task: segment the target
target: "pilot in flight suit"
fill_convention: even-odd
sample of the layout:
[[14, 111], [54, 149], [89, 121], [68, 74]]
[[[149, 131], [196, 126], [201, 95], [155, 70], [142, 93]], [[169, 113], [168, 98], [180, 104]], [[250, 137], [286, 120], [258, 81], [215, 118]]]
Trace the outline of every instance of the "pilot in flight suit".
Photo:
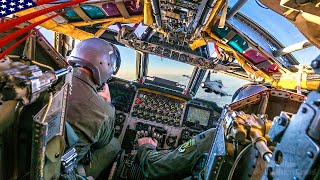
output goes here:
[[[98, 177], [101, 172], [107, 167], [110, 166], [120, 149], [120, 145], [117, 139], [114, 138], [114, 130], [115, 110], [110, 101], [97, 91], [97, 87], [102, 86], [111, 76], [115, 69], [114, 65], [117, 58], [120, 58], [119, 53], [116, 47], [101, 39], [95, 38], [82, 41], [78, 44], [72, 52], [69, 58], [69, 63], [75, 67], [73, 72], [72, 91], [69, 100], [67, 114], [67, 120], [79, 138], [79, 140], [76, 144], [76, 149], [78, 154], [77, 159], [83, 166], [85, 170], [86, 176]], [[105, 93], [109, 93], [108, 85], [104, 85], [104, 89]]]
[[[167, 150], [157, 151], [155, 147], [157, 143], [152, 143], [153, 139], [142, 138], [137, 141], [140, 145], [137, 154], [138, 158], [140, 162], [140, 166], [144, 175], [148, 179], [181, 179], [189, 176], [192, 174], [192, 170], [201, 155], [209, 152], [215, 135], [216, 129], [213, 128], [195, 136], [174, 150]], [[140, 142], [144, 140], [146, 142]]]
[[[157, 146], [157, 142], [149, 137], [145, 137], [138, 140], [139, 150], [138, 148], [137, 156], [139, 160], [140, 166], [144, 175], [148, 179], [181, 179], [192, 175], [192, 170], [197, 162], [201, 155], [205, 153], [209, 153], [211, 147], [215, 137], [217, 129], [213, 128], [197, 135], [174, 150], [165, 150], [157, 151], [155, 147]], [[238, 90], [236, 92], [232, 98], [233, 102], [249, 96], [253, 94], [261, 91], [267, 89], [267, 88], [261, 85], [254, 85], [250, 84], [242, 87]]]

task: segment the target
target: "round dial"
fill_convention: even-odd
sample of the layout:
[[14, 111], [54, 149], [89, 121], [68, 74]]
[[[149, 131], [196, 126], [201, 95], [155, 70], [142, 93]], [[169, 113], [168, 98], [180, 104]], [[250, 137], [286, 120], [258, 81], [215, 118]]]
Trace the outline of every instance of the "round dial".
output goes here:
[[170, 147], [174, 147], [174, 146], [176, 142], [177, 136], [175, 136], [169, 135], [167, 139], [166, 140], [166, 144]]

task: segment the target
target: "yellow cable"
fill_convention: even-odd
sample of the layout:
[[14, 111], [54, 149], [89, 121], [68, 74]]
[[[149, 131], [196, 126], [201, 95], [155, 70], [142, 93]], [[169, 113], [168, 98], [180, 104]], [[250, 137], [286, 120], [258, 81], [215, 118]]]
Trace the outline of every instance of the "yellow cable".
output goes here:
[[[41, 67], [49, 69], [53, 71], [55, 70], [53, 68], [49, 66], [36, 61], [37, 60], [34, 60], [30, 62], [32, 62], [32, 63]], [[20, 56], [16, 55], [8, 55], [9, 58], [20, 58]]]
[[20, 56], [16, 55], [6, 55], [10, 58], [20, 58]]
[[31, 61], [32, 63], [41, 67], [49, 69], [53, 71], [55, 70], [51, 67], [47, 65], [40, 63], [36, 61]]
[[49, 100], [45, 111], [42, 118], [41, 123], [44, 123], [46, 118], [46, 116], [47, 116], [52, 104], [53, 98], [53, 94], [51, 91], [49, 94]]

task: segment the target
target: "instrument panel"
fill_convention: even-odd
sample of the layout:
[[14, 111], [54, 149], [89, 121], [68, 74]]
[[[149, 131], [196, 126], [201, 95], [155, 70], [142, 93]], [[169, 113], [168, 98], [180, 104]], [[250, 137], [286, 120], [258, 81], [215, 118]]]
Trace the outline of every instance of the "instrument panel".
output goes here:
[[139, 90], [135, 99], [132, 111], [131, 112], [131, 116], [146, 120], [177, 127], [181, 126], [182, 115], [185, 105], [185, 100], [179, 100], [172, 98], [166, 96], [161, 94], [146, 90]]
[[215, 126], [215, 124], [220, 116], [222, 108], [218, 107], [216, 103], [199, 99], [189, 99], [175, 96], [164, 91], [159, 88], [159, 90], [149, 89], [146, 87], [141, 88], [127, 82], [113, 82], [109, 87], [113, 103], [116, 109], [115, 132], [115, 137], [117, 137], [122, 145], [122, 148], [128, 151], [136, 149], [136, 142], [140, 134], [148, 134], [148, 130], [154, 129], [157, 134], [158, 140], [158, 149], [172, 149], [185, 142], [193, 136]]

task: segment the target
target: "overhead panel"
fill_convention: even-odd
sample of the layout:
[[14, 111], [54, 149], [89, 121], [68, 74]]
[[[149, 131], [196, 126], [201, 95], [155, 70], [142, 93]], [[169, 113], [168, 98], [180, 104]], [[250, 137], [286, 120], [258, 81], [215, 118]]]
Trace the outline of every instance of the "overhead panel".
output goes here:
[[239, 53], [249, 61], [253, 65], [265, 73], [268, 74], [278, 73], [283, 67], [287, 67], [298, 64], [296, 60], [292, 55], [288, 55], [279, 57], [273, 57], [272, 52], [276, 49], [283, 47], [283, 45], [275, 39], [275, 38], [262, 28], [244, 16], [238, 13], [222, 28], [218, 28], [218, 22], [212, 25], [210, 32], [220, 39], [216, 39], [232, 48], [235, 52]]
[[216, 24], [212, 30], [212, 32], [220, 38], [221, 38], [221, 41], [233, 48], [236, 52], [240, 53], [249, 60], [252, 64], [256, 66], [260, 69], [266, 73], [272, 73], [277, 72], [279, 71], [279, 67], [275, 64], [275, 62], [270, 61], [268, 57], [266, 56], [261, 52], [251, 43], [246, 39], [239, 34], [234, 28], [229, 25], [227, 25], [223, 28], [218, 28]]

